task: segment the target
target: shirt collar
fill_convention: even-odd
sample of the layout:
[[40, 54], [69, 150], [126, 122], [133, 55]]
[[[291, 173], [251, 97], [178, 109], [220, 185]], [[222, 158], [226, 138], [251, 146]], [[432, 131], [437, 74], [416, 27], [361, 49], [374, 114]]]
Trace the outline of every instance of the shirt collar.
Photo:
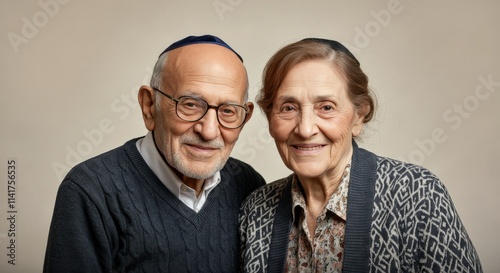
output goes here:
[[[339, 185], [336, 190], [332, 195], [330, 199], [326, 205], [324, 212], [329, 211], [335, 214], [341, 218], [345, 221], [346, 220], [347, 204], [348, 189], [349, 185], [350, 173], [351, 164], [348, 164], [345, 169]], [[292, 195], [292, 219], [294, 223], [296, 220], [296, 211], [300, 211], [298, 217], [306, 208], [306, 204], [304, 195], [303, 190], [298, 179], [296, 175], [294, 175], [292, 181], [292, 187], [291, 191]], [[298, 210], [297, 208], [302, 208]]]
[[[182, 182], [173, 171], [170, 166], [166, 163], [160, 155], [155, 145], [152, 132], [148, 132], [144, 138], [139, 139], [136, 143], [137, 148], [147, 164], [163, 184], [177, 197], [181, 196], [181, 191], [184, 184]], [[204, 185], [204, 191], [210, 191], [221, 181], [220, 171], [217, 171], [213, 176], [206, 179]], [[207, 194], [209, 192], [204, 192]]]

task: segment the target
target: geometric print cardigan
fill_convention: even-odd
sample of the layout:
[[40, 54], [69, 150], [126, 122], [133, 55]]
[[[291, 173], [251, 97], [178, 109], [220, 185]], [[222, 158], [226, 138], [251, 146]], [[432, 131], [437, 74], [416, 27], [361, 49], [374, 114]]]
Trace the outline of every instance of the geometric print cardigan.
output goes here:
[[[379, 273], [398, 272], [483, 272], [478, 255], [464, 227], [445, 187], [435, 175], [423, 167], [379, 156], [360, 148], [353, 140], [353, 150], [348, 195], [343, 268], [342, 272], [362, 273], [367, 272]], [[240, 212], [241, 272], [283, 272], [286, 260], [292, 215], [291, 186], [293, 175], [265, 185], [252, 193], [243, 204]]]

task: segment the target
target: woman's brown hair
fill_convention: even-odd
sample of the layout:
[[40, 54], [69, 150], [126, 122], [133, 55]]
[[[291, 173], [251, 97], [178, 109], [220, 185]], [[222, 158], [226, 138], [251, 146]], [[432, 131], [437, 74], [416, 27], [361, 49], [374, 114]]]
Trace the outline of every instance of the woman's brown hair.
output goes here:
[[375, 110], [375, 101], [374, 96], [368, 87], [368, 78], [361, 69], [358, 61], [350, 51], [337, 41], [315, 38], [308, 38], [297, 42], [287, 45], [275, 53], [268, 62], [264, 69], [262, 79], [263, 85], [257, 97], [257, 102], [269, 120], [273, 105], [273, 101], [277, 91], [288, 72], [296, 65], [301, 62], [308, 60], [323, 60], [331, 63], [340, 71], [346, 82], [348, 96], [360, 116], [364, 117], [363, 123], [367, 123], [373, 118]]

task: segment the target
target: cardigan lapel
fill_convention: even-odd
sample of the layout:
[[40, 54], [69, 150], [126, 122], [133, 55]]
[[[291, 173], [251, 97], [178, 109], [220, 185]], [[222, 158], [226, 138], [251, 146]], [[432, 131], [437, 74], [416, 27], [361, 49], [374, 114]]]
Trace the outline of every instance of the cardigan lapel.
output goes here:
[[290, 231], [292, 223], [292, 208], [291, 187], [293, 174], [286, 179], [287, 184], [283, 190], [278, 205], [274, 219], [273, 224], [270, 246], [268, 262], [267, 272], [272, 273], [280, 273], [284, 272], [287, 255]]
[[375, 183], [377, 175], [377, 159], [374, 154], [358, 147], [353, 140], [353, 154], [351, 172], [351, 176], [349, 184], [346, 222], [343, 270], [344, 273], [353, 272], [357, 273], [368, 272], [369, 268], [370, 245], [371, 241], [370, 233], [371, 229], [373, 205], [375, 189]]

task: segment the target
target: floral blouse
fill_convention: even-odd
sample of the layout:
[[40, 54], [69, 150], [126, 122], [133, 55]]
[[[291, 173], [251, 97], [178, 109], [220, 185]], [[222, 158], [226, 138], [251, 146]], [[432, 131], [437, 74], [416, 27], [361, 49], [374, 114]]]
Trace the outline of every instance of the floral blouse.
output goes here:
[[333, 194], [325, 207], [318, 217], [315, 233], [311, 235], [307, 226], [306, 204], [303, 192], [297, 177], [294, 177], [292, 184], [293, 222], [290, 233], [286, 266], [286, 272], [314, 273], [319, 272], [342, 272], [342, 262], [345, 240], [345, 229], [350, 167], [350, 163], [346, 167], [341, 180], [337, 189]]

